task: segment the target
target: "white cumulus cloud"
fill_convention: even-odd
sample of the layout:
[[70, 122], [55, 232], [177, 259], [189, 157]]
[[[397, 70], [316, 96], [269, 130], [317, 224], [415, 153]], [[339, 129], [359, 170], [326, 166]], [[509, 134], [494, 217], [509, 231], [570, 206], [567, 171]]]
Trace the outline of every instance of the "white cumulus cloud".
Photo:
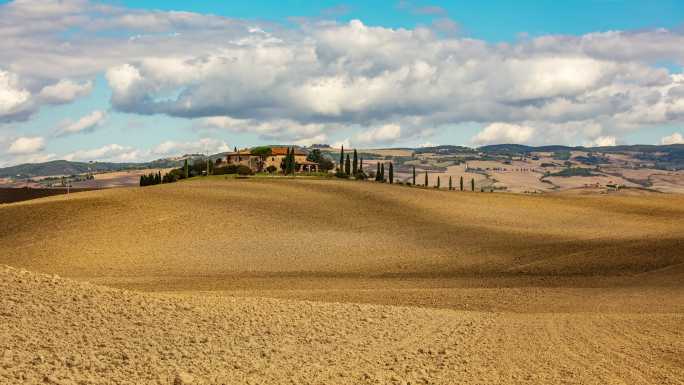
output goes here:
[[82, 117], [74, 122], [69, 122], [62, 125], [57, 131], [57, 135], [62, 136], [79, 133], [87, 132], [91, 132], [97, 127], [102, 124], [106, 116], [106, 112], [98, 110], [96, 110], [87, 115]]
[[86, 94], [91, 86], [72, 79], [94, 79], [103, 73], [112, 92], [111, 105], [113, 110], [142, 115], [165, 115], [184, 118], [205, 119], [231, 130], [254, 133], [270, 140], [304, 142], [343, 135], [357, 142], [392, 142], [392, 135], [363, 132], [368, 128], [400, 126], [400, 139], [422, 137], [426, 131], [455, 130], [470, 124], [486, 127], [474, 140], [478, 144], [498, 140], [536, 142], [586, 143], [600, 136], [621, 137], [626, 134], [655, 127], [684, 123], [684, 75], [662, 68], [661, 63], [684, 64], [684, 31], [677, 29], [596, 32], [583, 35], [546, 35], [501, 45], [450, 33], [459, 25], [444, 13], [430, 12], [435, 18], [433, 27], [393, 28], [369, 25], [358, 19], [345, 23], [330, 21], [303, 22], [294, 29], [270, 23], [185, 12], [134, 9], [84, 0], [51, 1], [16, 1], [0, 5], [0, 50], [3, 60], [0, 72], [0, 122], [24, 120], [43, 105], [67, 102]]
[[474, 143], [478, 145], [501, 143], [526, 143], [530, 141], [535, 132], [535, 128], [516, 124], [502, 123], [494, 123], [487, 126], [470, 140]]
[[230, 151], [231, 149], [228, 144], [224, 141], [212, 138], [203, 138], [193, 142], [164, 141], [152, 149], [151, 153], [156, 156], [177, 156], [187, 154], [204, 154], [208, 153], [211, 154]]
[[19, 137], [13, 141], [10, 145], [8, 149], [8, 153], [14, 155], [23, 155], [30, 154], [42, 151], [45, 147], [45, 139], [42, 137]]
[[137, 153], [134, 148], [117, 144], [110, 144], [98, 148], [74, 151], [74, 152], [66, 154], [63, 158], [70, 161], [123, 161], [130, 158], [132, 153]]
[[401, 126], [394, 124], [387, 124], [379, 127], [376, 127], [360, 133], [355, 136], [355, 142], [363, 144], [391, 143], [397, 140], [401, 137]]
[[597, 138], [590, 142], [589, 146], [596, 147], [615, 146], [616, 144], [616, 138], [613, 136], [601, 136]]
[[20, 86], [17, 75], [9, 72], [0, 70], [0, 122], [3, 117], [8, 117], [13, 114], [20, 112], [22, 108], [27, 105], [31, 96], [30, 92]]
[[78, 98], [89, 94], [92, 90], [93, 85], [91, 81], [89, 81], [82, 83], [77, 83], [68, 79], [63, 79], [54, 84], [46, 86], [40, 91], [39, 96], [41, 99], [47, 103], [54, 104], [63, 104], [71, 102]]
[[662, 137], [660, 143], [664, 145], [679, 144], [684, 144], [684, 136], [680, 133], [676, 132], [672, 134], [667, 136]]

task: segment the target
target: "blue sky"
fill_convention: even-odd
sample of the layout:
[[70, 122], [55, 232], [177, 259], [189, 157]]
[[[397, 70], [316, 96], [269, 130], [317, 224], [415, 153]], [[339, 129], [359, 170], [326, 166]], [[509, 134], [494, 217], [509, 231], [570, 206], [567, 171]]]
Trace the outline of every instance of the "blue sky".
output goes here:
[[[675, 143], [681, 137], [684, 115], [684, 82], [682, 78], [684, 1], [427, 1], [295, 1], [203, 2], [138, 0], [97, 2], [45, 0], [18, 4], [0, 0], [0, 47], [9, 57], [0, 66], [0, 165], [67, 157], [76, 160], [96, 157], [111, 160], [144, 160], [187, 151], [210, 151], [267, 143], [311, 143], [320, 141], [361, 147], [442, 144], [477, 145], [505, 141], [545, 144]], [[44, 47], [46, 52], [37, 51], [16, 47]], [[193, 12], [195, 16], [179, 16], [174, 11]], [[42, 23], [48, 29], [31, 28]]]
[[459, 23], [465, 35], [493, 42], [516, 40], [521, 32], [536, 36], [548, 34], [581, 34], [598, 31], [680, 27], [684, 20], [684, 2], [675, 0], [644, 1], [626, 0], [570, 0], [566, 1], [538, 0], [442, 1], [415, 2], [383, 1], [311, 1], [283, 0], [239, 2], [235, 1], [212, 2], [170, 0], [166, 1], [144, 0], [110, 2], [114, 4], [124, 4], [128, 7], [147, 9], [182, 10], [241, 18], [258, 19], [280, 22], [287, 22], [289, 18], [299, 16], [333, 18], [342, 22], [354, 19], [359, 19], [370, 25], [379, 25], [394, 28], [413, 28], [418, 25], [430, 23], [435, 15], [441, 14], [437, 8], [442, 8], [444, 16], [449, 16]]

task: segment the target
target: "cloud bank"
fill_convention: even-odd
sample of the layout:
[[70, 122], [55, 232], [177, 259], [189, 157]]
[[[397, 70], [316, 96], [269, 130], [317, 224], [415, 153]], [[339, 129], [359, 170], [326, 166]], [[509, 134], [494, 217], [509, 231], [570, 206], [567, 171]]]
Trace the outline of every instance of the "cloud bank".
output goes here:
[[[196, 120], [199, 129], [254, 133], [268, 140], [307, 143], [324, 141], [343, 132], [352, 145], [389, 145], [415, 139], [426, 140], [425, 133], [459, 129], [459, 125], [474, 123], [484, 128], [472, 138], [472, 144], [510, 141], [537, 144], [548, 143], [613, 144], [628, 132], [684, 123], [684, 75], [660, 67], [658, 63], [684, 64], [684, 33], [678, 30], [606, 31], [577, 36], [550, 35], [497, 44], [442, 32], [458, 28], [437, 8], [410, 8], [414, 11], [436, 16], [434, 26], [409, 29], [369, 26], [358, 20], [342, 23], [321, 20], [303, 21], [295, 27], [192, 13], [137, 10], [80, 0], [22, 1], [0, 5], [0, 48], [5, 59], [0, 65], [0, 123], [26, 120], [44, 105], [69, 103], [91, 93], [94, 78], [103, 74], [110, 89], [112, 110], [141, 115], [159, 114]], [[88, 131], [96, 119], [75, 122], [64, 130], [69, 133]]]

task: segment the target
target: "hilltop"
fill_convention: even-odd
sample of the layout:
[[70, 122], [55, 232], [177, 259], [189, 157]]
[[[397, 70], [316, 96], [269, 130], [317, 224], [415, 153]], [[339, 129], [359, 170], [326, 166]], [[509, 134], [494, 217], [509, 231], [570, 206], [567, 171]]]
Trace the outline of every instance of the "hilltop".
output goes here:
[[[331, 298], [348, 301], [367, 301], [394, 304], [432, 304], [442, 307], [463, 306], [451, 293], [436, 295], [440, 288], [458, 286], [498, 286], [507, 280], [515, 284], [587, 286], [633, 285], [632, 276], [641, 275], [637, 283], [656, 282], [661, 286], [681, 276], [684, 211], [683, 195], [639, 196], [541, 196], [443, 191], [373, 183], [332, 180], [263, 178], [235, 179], [212, 177], [143, 188], [101, 190], [7, 205], [0, 208], [0, 222], [8, 225], [0, 236], [0, 263], [132, 289], [194, 291], [247, 289], [268, 291], [273, 295], [312, 299]], [[401, 287], [400, 282], [410, 283], [406, 288], [426, 290], [413, 293], [400, 291], [384, 296], [369, 297], [362, 287]]]

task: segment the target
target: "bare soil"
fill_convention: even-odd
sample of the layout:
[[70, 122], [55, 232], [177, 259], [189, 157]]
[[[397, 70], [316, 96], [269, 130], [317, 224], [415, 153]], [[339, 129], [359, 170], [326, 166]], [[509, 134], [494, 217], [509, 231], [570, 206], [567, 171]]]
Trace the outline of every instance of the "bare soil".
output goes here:
[[457, 192], [347, 181], [280, 179], [225, 179], [217, 177], [143, 188], [101, 190], [0, 206], [0, 263], [14, 267], [0, 268], [0, 383], [153, 383], [158, 384], [269, 383], [353, 383], [676, 384], [684, 384], [684, 195], [621, 196], [523, 195]]

